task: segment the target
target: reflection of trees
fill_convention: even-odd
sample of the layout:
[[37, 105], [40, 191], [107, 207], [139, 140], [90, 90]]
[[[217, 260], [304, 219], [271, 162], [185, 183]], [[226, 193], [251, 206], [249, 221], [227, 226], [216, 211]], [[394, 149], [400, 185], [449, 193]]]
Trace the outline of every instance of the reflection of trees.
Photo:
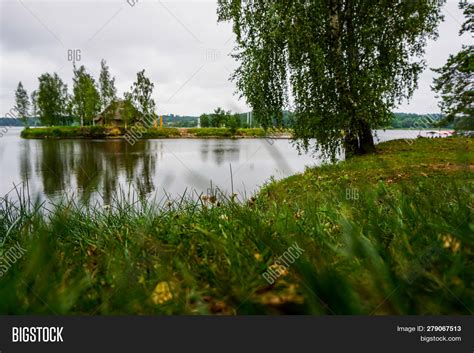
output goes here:
[[[156, 151], [151, 151], [151, 143], [147, 141], [138, 141], [134, 146], [130, 146], [126, 141], [119, 140], [101, 141], [57, 141], [43, 140], [38, 144], [40, 152], [37, 163], [37, 170], [41, 177], [45, 194], [49, 197], [73, 190], [72, 178], [75, 179], [77, 187], [76, 194], [82, 201], [90, 201], [91, 193], [97, 191], [101, 193], [106, 203], [110, 203], [119, 185], [119, 181], [124, 179], [137, 185], [141, 194], [151, 193], [155, 188], [153, 180], [156, 166]], [[29, 149], [24, 149], [21, 157], [22, 163], [22, 175], [29, 177], [29, 162]]]
[[[154, 185], [152, 175], [155, 169], [155, 156], [148, 152], [143, 155], [141, 171], [142, 169], [141, 177], [136, 177], [136, 184], [142, 196], [151, 193], [154, 189]], [[149, 146], [148, 142], [146, 145]]]
[[89, 201], [92, 192], [96, 191], [99, 184], [101, 172], [102, 172], [102, 161], [94, 143], [80, 143], [75, 146], [80, 146], [78, 153], [75, 154], [74, 163], [74, 168], [73, 172], [76, 178], [77, 186], [77, 193], [81, 200], [85, 202]]
[[54, 196], [69, 188], [71, 184], [70, 171], [72, 169], [71, 158], [74, 146], [71, 141], [63, 141], [59, 144], [57, 141], [46, 140], [39, 142], [40, 155], [37, 161], [37, 171], [41, 176], [44, 193], [49, 197]]
[[207, 162], [210, 148], [209, 141], [208, 139], [204, 139], [201, 143], [200, 149], [201, 155], [201, 161], [203, 162]]
[[213, 159], [217, 165], [221, 165], [224, 161], [229, 162], [238, 161], [239, 159], [240, 149], [237, 141], [221, 140], [213, 140], [205, 139], [201, 140], [199, 148], [200, 149], [201, 159], [202, 162], [207, 162], [210, 154]]
[[217, 143], [212, 149], [212, 156], [217, 165], [221, 165], [224, 161], [230, 162], [239, 161], [240, 149], [238, 145], [232, 146], [226, 145], [226, 142], [222, 143]]
[[31, 156], [30, 141], [26, 140], [21, 140], [20, 147], [19, 159], [20, 161], [20, 175], [22, 183], [25, 185], [28, 183], [31, 177]]

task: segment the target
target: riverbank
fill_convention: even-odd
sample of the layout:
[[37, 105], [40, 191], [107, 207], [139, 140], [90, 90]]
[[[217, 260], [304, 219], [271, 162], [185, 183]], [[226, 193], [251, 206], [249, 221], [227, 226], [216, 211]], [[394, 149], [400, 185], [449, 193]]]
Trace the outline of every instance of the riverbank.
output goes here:
[[288, 130], [279, 130], [266, 133], [262, 128], [243, 128], [234, 130], [227, 128], [151, 128], [144, 130], [131, 128], [126, 129], [122, 127], [110, 127], [93, 126], [89, 127], [49, 127], [27, 128], [21, 132], [21, 137], [29, 139], [105, 139], [123, 139], [127, 136], [135, 136], [134, 139], [182, 138], [269, 138], [292, 138]]
[[72, 200], [54, 206], [48, 205], [48, 217], [36, 212], [25, 196], [19, 205], [0, 200], [0, 234], [8, 234], [2, 252], [17, 250], [7, 263], [2, 256], [0, 283], [0, 314], [190, 314], [451, 314], [471, 314], [474, 306], [472, 216], [474, 141], [465, 137], [386, 142], [377, 146], [377, 153], [313, 169], [280, 181], [272, 181], [255, 197], [243, 203], [233, 197], [223, 201], [216, 195], [207, 195], [196, 201], [182, 199], [165, 201], [163, 210], [141, 199], [140, 208], [118, 196], [109, 207], [82, 207]]

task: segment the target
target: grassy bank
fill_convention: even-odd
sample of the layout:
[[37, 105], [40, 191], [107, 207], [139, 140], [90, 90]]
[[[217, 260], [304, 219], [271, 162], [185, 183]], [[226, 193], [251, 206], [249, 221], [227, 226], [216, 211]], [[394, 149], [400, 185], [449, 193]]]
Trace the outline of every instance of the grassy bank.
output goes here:
[[[227, 128], [153, 128], [142, 130], [132, 128], [126, 129], [122, 127], [104, 127], [100, 126], [82, 127], [63, 127], [53, 127], [31, 128], [24, 129], [21, 133], [21, 137], [29, 139], [60, 139], [83, 138], [95, 139], [110, 138], [123, 138], [127, 133], [131, 133], [139, 138], [147, 139], [164, 138], [235, 138], [264, 137], [268, 135], [262, 128], [253, 128], [232, 130]], [[273, 137], [289, 137], [289, 131], [278, 131], [270, 133]]]
[[[111, 208], [82, 207], [71, 201], [48, 207], [48, 216], [41, 215], [27, 202], [12, 204], [2, 199], [0, 206], [0, 234], [8, 234], [2, 247], [0, 287], [0, 314], [281, 314], [471, 314], [474, 308], [473, 220], [472, 213], [474, 142], [470, 139], [454, 138], [450, 139], [418, 139], [410, 145], [403, 141], [393, 141], [379, 145], [377, 154], [357, 158], [335, 165], [312, 169], [279, 182], [270, 182], [256, 197], [245, 202], [216, 200], [213, 196], [196, 201], [179, 200], [167, 202], [161, 210], [143, 200], [140, 208], [118, 198]], [[18, 248], [16, 262], [5, 266], [5, 254], [14, 247]], [[293, 262], [274, 264], [284, 254], [293, 253], [295, 247], [299, 249]], [[267, 282], [269, 268], [279, 276], [274, 283]]]

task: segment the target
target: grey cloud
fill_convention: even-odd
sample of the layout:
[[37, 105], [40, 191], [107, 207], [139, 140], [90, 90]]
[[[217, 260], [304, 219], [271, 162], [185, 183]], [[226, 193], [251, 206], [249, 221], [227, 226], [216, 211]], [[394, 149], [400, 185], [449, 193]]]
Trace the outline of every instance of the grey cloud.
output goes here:
[[[196, 115], [210, 111], [218, 106], [235, 111], [244, 111], [248, 109], [244, 101], [234, 95], [235, 85], [227, 79], [237, 64], [228, 56], [234, 43], [230, 24], [217, 23], [216, 1], [150, 1], [140, 0], [132, 7], [125, 0], [115, 1], [22, 1], [28, 10], [17, 0], [6, 0], [1, 3], [1, 19], [0, 47], [2, 51], [0, 73], [0, 108], [6, 112], [13, 104], [16, 85], [21, 80], [29, 92], [37, 88], [37, 78], [41, 73], [57, 71], [70, 87], [72, 74], [72, 63], [67, 60], [67, 49], [80, 49], [83, 56], [79, 64], [83, 64], [97, 77], [102, 57], [106, 59], [116, 80], [120, 95], [129, 88], [139, 70], [144, 69], [155, 83], [154, 96], [158, 104], [159, 113], [191, 114]], [[426, 57], [429, 68], [442, 65], [449, 54], [457, 51], [466, 40], [457, 36], [459, 24], [463, 19], [455, 1], [448, 1], [446, 21], [440, 27], [440, 36], [437, 41], [429, 43]], [[418, 90], [409, 104], [404, 103], [398, 110], [414, 112], [437, 111], [436, 100], [430, 89], [433, 73], [427, 69], [421, 78]]]

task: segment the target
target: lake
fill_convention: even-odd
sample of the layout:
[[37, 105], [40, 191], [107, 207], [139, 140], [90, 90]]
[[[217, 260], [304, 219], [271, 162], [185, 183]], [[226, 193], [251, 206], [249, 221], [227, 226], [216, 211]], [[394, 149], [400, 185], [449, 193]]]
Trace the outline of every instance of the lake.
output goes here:
[[[315, 166], [321, 164], [321, 158], [307, 154], [298, 154], [296, 149], [289, 140], [242, 139], [171, 139], [141, 140], [132, 146], [124, 140], [25, 140], [20, 138], [21, 128], [11, 128], [0, 140], [0, 196], [9, 193], [9, 197], [15, 198], [15, 186], [28, 188], [30, 195], [36, 200], [56, 200], [66, 195], [71, 195], [83, 201], [100, 200], [108, 204], [117, 190], [162, 200], [167, 194], [174, 199], [186, 192], [187, 196], [209, 193], [209, 189], [218, 189], [227, 194], [235, 191], [242, 200], [256, 192], [260, 187], [272, 177], [279, 179], [303, 171], [308, 166]], [[415, 138], [419, 131], [407, 130], [378, 131], [378, 142], [401, 138]]]

